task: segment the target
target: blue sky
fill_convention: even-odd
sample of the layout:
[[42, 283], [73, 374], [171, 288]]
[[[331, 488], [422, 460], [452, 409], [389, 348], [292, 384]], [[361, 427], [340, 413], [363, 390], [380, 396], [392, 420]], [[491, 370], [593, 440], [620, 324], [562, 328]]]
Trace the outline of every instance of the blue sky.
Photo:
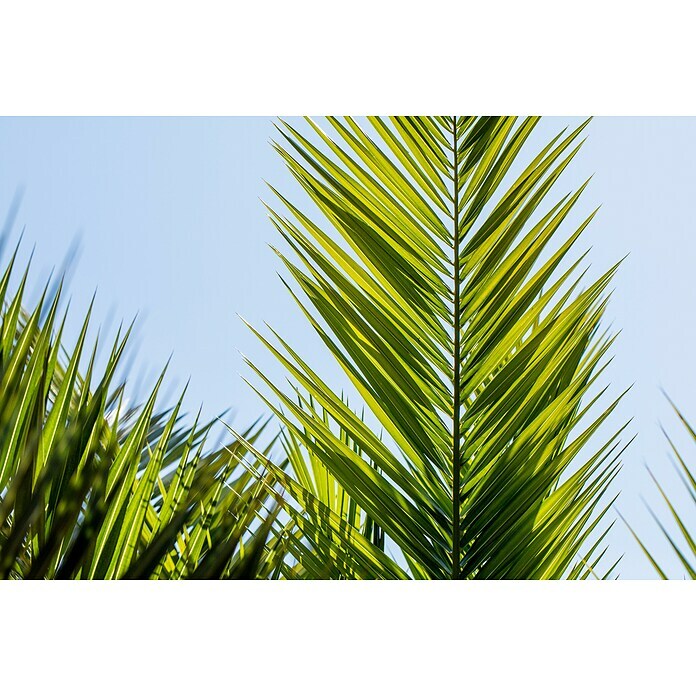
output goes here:
[[[311, 332], [277, 276], [281, 266], [268, 245], [278, 241], [260, 200], [272, 199], [264, 180], [297, 198], [300, 194], [268, 142], [275, 135], [271, 118], [225, 118], [0, 118], [0, 216], [8, 209], [19, 186], [24, 192], [15, 232], [24, 227], [25, 254], [35, 245], [34, 268], [37, 281], [61, 262], [74, 240], [79, 239], [79, 258], [71, 269], [69, 287], [75, 319], [85, 310], [96, 288], [95, 321], [104, 325], [139, 314], [136, 381], [147, 383], [172, 354], [169, 383], [181, 386], [190, 376], [189, 409], [203, 402], [209, 416], [232, 406], [236, 425], [247, 423], [265, 409], [239, 375], [251, 376], [239, 352], [249, 355], [274, 379], [284, 376], [236, 315], [259, 327], [268, 322], [338, 386], [341, 375]], [[612, 395], [633, 384], [612, 423], [633, 419], [630, 428], [639, 435], [626, 454], [618, 485], [624, 491], [617, 506], [641, 533], [661, 545], [640, 496], [655, 504], [655, 493], [644, 467], [646, 463], [678, 494], [660, 421], [694, 458], [659, 388], [663, 388], [696, 422], [696, 373], [691, 359], [696, 337], [694, 318], [696, 251], [696, 211], [693, 204], [696, 178], [696, 118], [596, 118], [587, 129], [588, 140], [556, 190], [563, 194], [594, 174], [577, 215], [602, 206], [584, 238], [595, 275], [628, 254], [617, 275], [606, 319], [620, 334], [607, 375]], [[620, 524], [612, 536], [615, 548], [627, 551], [621, 567], [623, 578], [649, 575], [647, 564]], [[578, 118], [544, 118], [529, 146], [532, 150], [563, 126], [577, 124]]]

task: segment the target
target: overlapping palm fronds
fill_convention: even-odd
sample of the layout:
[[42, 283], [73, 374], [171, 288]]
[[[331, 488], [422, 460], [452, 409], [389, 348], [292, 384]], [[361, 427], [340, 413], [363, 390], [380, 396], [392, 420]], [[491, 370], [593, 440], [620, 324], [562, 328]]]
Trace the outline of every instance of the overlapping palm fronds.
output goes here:
[[[295, 562], [286, 560], [283, 569], [288, 578], [331, 579], [372, 577], [365, 568], [370, 566], [372, 555], [377, 554], [383, 566], [391, 567], [392, 578], [406, 577], [385, 553], [385, 540], [383, 530], [370, 516], [363, 511], [313, 449], [307, 449], [294, 432], [290, 429], [282, 434], [289, 465], [294, 473], [294, 478], [282, 472], [275, 472], [303, 504], [301, 510], [286, 504], [292, 525], [288, 532], [290, 542], [288, 549]], [[360, 447], [343, 428], [338, 428], [338, 438], [358, 456], [362, 456]], [[315, 418], [320, 418], [329, 426], [329, 415], [325, 409], [317, 412], [310, 396], [305, 405]], [[353, 553], [346, 555], [343, 540], [346, 534], [352, 541]], [[312, 439], [311, 430], [304, 428], [305, 437]], [[355, 563], [355, 554], [362, 562]]]
[[285, 428], [293, 472], [267, 464], [290, 495], [284, 506], [299, 526], [292, 553], [302, 576], [378, 578], [552, 578], [589, 576], [604, 553], [608, 486], [618, 470], [621, 447], [617, 433], [596, 446], [594, 437], [617, 402], [598, 407], [598, 382], [612, 338], [600, 330], [613, 268], [586, 287], [581, 286], [580, 258], [570, 255], [592, 216], [560, 238], [559, 231], [583, 189], [545, 205], [549, 191], [576, 154], [583, 127], [559, 135], [512, 173], [538, 118], [456, 117], [372, 118], [366, 120], [328, 118], [328, 129], [311, 119], [309, 136], [282, 122], [277, 150], [322, 217], [320, 222], [276, 191], [285, 211], [271, 210], [271, 218], [295, 258], [279, 252], [294, 282], [293, 296], [366, 405], [370, 418], [361, 419], [281, 336], [258, 336], [286, 368], [296, 388], [288, 394], [257, 372], [273, 395], [264, 397]]
[[[217, 449], [205, 445], [211, 424], [184, 425], [181, 398], [171, 410], [155, 412], [161, 378], [142, 406], [127, 411], [123, 406], [124, 384], [115, 385], [115, 375], [131, 331], [119, 332], [102, 368], [98, 369], [97, 344], [87, 350], [88, 314], [73, 350], [65, 352], [62, 341], [65, 318], [59, 310], [60, 290], [46, 292], [28, 313], [23, 307], [27, 277], [25, 272], [16, 290], [11, 290], [12, 258], [0, 281], [1, 330], [0, 335], [0, 578], [114, 579], [119, 578], [240, 578], [269, 577], [276, 573], [284, 555], [268, 532], [275, 518], [276, 496], [264, 479], [240, 463], [249, 456], [248, 445], [236, 439]], [[244, 432], [245, 442], [258, 445], [266, 424], [256, 424]]]

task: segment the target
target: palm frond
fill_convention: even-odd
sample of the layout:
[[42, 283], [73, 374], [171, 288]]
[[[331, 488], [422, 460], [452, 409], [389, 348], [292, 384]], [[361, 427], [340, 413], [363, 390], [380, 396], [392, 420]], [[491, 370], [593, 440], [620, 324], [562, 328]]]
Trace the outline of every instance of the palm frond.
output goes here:
[[257, 422], [244, 432], [244, 440], [231, 440], [218, 449], [205, 444], [212, 423], [185, 425], [181, 411], [183, 395], [172, 409], [155, 412], [162, 375], [143, 405], [127, 411], [122, 407], [125, 384], [115, 384], [115, 376], [131, 331], [119, 331], [102, 368], [97, 367], [97, 343], [88, 351], [89, 312], [74, 347], [67, 351], [63, 342], [64, 315], [59, 314], [61, 287], [52, 292], [48, 289], [29, 312], [24, 307], [28, 268], [14, 290], [10, 290], [16, 252], [0, 281], [0, 578], [60, 578], [65, 579], [270, 577], [284, 558], [269, 529], [277, 516], [277, 493], [239, 462], [250, 454], [248, 447], [265, 439], [266, 423]]
[[[648, 505], [648, 510], [653, 520], [669, 547], [675, 560], [683, 572], [681, 576], [694, 580], [696, 576], [696, 478], [693, 470], [681, 454], [673, 440], [667, 433], [663, 431], [672, 450], [677, 476], [681, 489], [685, 494], [685, 503], [676, 503], [676, 495], [668, 494], [651, 469], [647, 470], [656, 489], [659, 493], [664, 511], [660, 515]], [[651, 544], [641, 539], [627, 522], [631, 532], [660, 578], [668, 579], [670, 575], [664, 563], [657, 560], [657, 552], [650, 548]], [[675, 404], [669, 400], [686, 433], [692, 441], [696, 444], [696, 432]]]
[[[289, 372], [295, 388], [288, 394], [255, 370], [267, 388], [258, 390], [285, 427], [294, 474], [284, 473], [283, 485], [302, 514], [306, 540], [323, 532], [331, 540], [330, 557], [349, 564], [355, 577], [478, 578], [548, 578], [580, 576], [579, 558], [590, 568], [605, 549], [589, 543], [594, 534], [602, 538], [608, 488], [620, 465], [618, 432], [596, 447], [597, 433], [617, 403], [597, 407], [597, 385], [613, 338], [600, 331], [613, 269], [581, 288], [581, 259], [570, 255], [592, 215], [558, 244], [551, 244], [585, 187], [546, 206], [547, 194], [576, 154], [584, 126], [554, 138], [513, 177], [513, 168], [538, 119], [451, 117], [371, 118], [364, 123], [352, 118], [327, 118], [329, 130], [309, 119], [309, 136], [281, 121], [276, 149], [324, 219], [318, 223], [276, 190], [285, 212], [270, 208], [271, 221], [294, 256], [277, 251], [293, 281], [287, 287], [367, 407], [373, 427], [367, 425], [281, 336], [256, 334]], [[307, 462], [320, 462], [343, 497], [341, 510], [324, 501], [307, 473]], [[368, 518], [405, 560], [398, 567], [364, 531]], [[582, 556], [588, 543], [594, 557]], [[308, 459], [299, 460], [300, 446]]]

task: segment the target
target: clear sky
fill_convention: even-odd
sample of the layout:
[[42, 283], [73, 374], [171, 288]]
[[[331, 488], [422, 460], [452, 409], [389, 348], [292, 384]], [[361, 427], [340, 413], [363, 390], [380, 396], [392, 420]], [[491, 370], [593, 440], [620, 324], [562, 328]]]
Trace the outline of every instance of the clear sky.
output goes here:
[[[239, 352], [249, 355], [275, 380], [284, 374], [238, 318], [237, 313], [258, 327], [267, 321], [314, 363], [319, 371], [340, 385], [340, 375], [275, 274], [281, 267], [268, 245], [278, 241], [260, 200], [272, 199], [264, 180], [292, 195], [300, 194], [268, 142], [274, 135], [271, 117], [251, 118], [0, 118], [0, 218], [21, 186], [24, 192], [14, 236], [24, 227], [25, 258], [35, 245], [35, 281], [60, 264], [74, 241], [79, 238], [79, 258], [71, 268], [69, 288], [75, 319], [85, 310], [96, 288], [95, 323], [105, 325], [138, 314], [136, 377], [146, 383], [172, 354], [169, 384], [181, 386], [190, 377], [189, 410], [203, 402], [208, 415], [233, 407], [235, 424], [242, 426], [263, 412], [263, 406], [239, 375], [250, 376]], [[645, 468], [646, 462], [676, 495], [678, 490], [660, 423], [684, 446], [684, 454], [695, 458], [659, 388], [663, 388], [696, 423], [696, 371], [691, 364], [696, 335], [694, 320], [696, 252], [696, 118], [596, 118], [588, 128], [586, 144], [556, 189], [561, 195], [594, 174], [576, 218], [600, 204], [602, 208], [584, 237], [596, 275], [629, 253], [616, 278], [606, 320], [620, 333], [607, 375], [612, 395], [633, 384], [612, 424], [632, 418], [631, 430], [639, 435], [626, 454], [618, 485], [623, 491], [617, 507], [645, 537], [662, 546], [640, 496], [658, 502]], [[611, 537], [615, 551], [625, 550], [621, 577], [650, 577], [645, 560], [620, 523]], [[544, 118], [528, 148], [534, 149], [565, 125], [577, 124], [578, 118]]]

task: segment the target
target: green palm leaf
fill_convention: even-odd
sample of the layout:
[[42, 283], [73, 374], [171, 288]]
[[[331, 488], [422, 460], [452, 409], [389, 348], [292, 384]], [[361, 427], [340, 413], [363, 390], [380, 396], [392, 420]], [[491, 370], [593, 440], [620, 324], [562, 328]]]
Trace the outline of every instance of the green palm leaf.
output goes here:
[[[288, 371], [295, 389], [288, 394], [257, 372], [273, 396], [263, 396], [284, 425], [294, 474], [279, 474], [304, 533], [295, 546], [318, 550], [337, 564], [327, 576], [447, 578], [548, 578], [584, 576], [604, 551], [595, 542], [590, 558], [583, 555], [592, 534], [604, 538], [606, 505], [600, 505], [619, 466], [618, 433], [597, 447], [594, 437], [616, 403], [595, 410], [597, 386], [612, 339], [599, 330], [614, 269], [581, 288], [580, 260], [570, 255], [592, 215], [558, 244], [552, 243], [583, 189], [547, 205], [547, 195], [577, 151], [583, 127], [554, 138], [512, 179], [512, 169], [538, 118], [409, 117], [385, 119], [374, 117], [363, 123], [351, 118], [328, 118], [329, 131], [310, 119], [310, 136], [283, 122], [276, 150], [323, 217], [318, 223], [276, 190], [286, 212], [270, 209], [271, 219], [295, 258], [278, 252], [294, 282], [289, 290], [366, 405], [373, 428], [357, 415], [282, 337], [257, 335]], [[331, 478], [333, 490], [320, 490], [306, 471], [320, 467]], [[365, 533], [374, 524], [388, 540], [387, 553]], [[306, 575], [308, 551], [295, 556]], [[398, 564], [388, 554], [390, 547], [404, 556]]]
[[[666, 519], [648, 506], [650, 515], [662, 534], [679, 566], [683, 571], [683, 576], [693, 580], [696, 579], [696, 534], [694, 513], [696, 509], [696, 477], [693, 470], [680, 453], [671, 437], [665, 431], [665, 436], [669, 443], [675, 459], [675, 467], [682, 490], [687, 494], [683, 506], [675, 502], [666, 492], [656, 476], [648, 469], [649, 474], [661, 498], [665, 513]], [[641, 540], [629, 525], [630, 530], [655, 570], [662, 579], [668, 579], [668, 573], [664, 568], [664, 564], [657, 561], [655, 552], [650, 550], [649, 544]], [[676, 414], [689, 437], [696, 443], [696, 432], [679, 409], [669, 400]], [[673, 528], [672, 532], [669, 528], [669, 522]]]
[[[11, 273], [16, 261], [16, 252], [0, 281], [0, 578], [203, 578], [272, 577], [286, 554], [270, 531], [276, 520], [278, 495], [263, 476], [259, 482], [243, 459], [250, 457], [249, 448], [264, 439], [266, 423], [255, 423], [243, 433], [244, 440], [233, 439], [217, 449], [205, 444], [212, 423], [187, 425], [181, 418], [182, 396], [173, 409], [155, 413], [162, 376], [142, 406], [122, 412], [125, 384], [113, 384], [130, 332], [119, 332], [101, 370], [96, 367], [97, 344], [88, 353], [87, 338], [90, 317], [88, 312], [74, 348], [66, 350], [62, 341], [65, 316], [59, 317], [60, 287], [53, 293], [47, 289], [31, 311], [23, 309], [28, 268], [15, 290], [11, 290]], [[272, 442], [261, 450], [268, 455]], [[85, 374], [79, 369], [86, 362]]]

